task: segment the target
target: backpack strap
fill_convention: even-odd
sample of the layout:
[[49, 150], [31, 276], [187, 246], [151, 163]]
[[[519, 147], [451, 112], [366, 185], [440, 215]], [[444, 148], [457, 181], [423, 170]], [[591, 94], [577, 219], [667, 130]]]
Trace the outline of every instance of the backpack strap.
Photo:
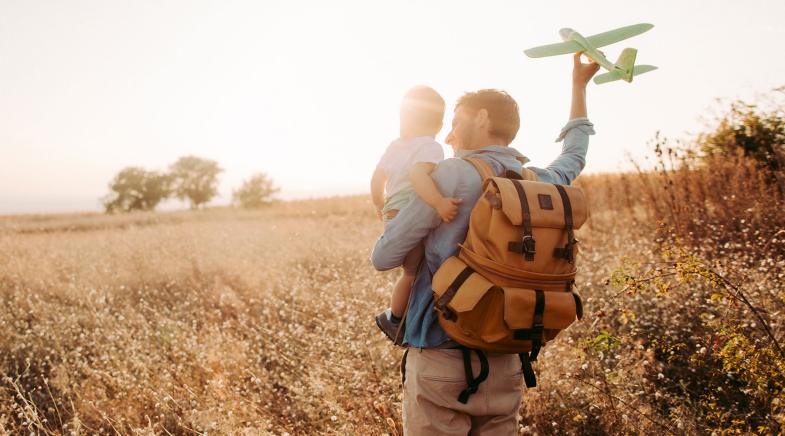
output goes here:
[[489, 164], [483, 159], [476, 157], [468, 157], [463, 159], [473, 165], [480, 175], [483, 182], [492, 177], [496, 177], [497, 176], [495, 172]]
[[[462, 159], [472, 164], [480, 174], [483, 182], [489, 178], [497, 176], [489, 164], [484, 160], [478, 157], [467, 157]], [[529, 169], [522, 167], [520, 174], [516, 173], [513, 171], [509, 170], [504, 173], [504, 177], [511, 179], [518, 180], [537, 181], [538, 178], [535, 172]], [[518, 158], [518, 160], [524, 163], [528, 162], [528, 159], [524, 158], [523, 159]]]
[[536, 377], [529, 357], [529, 353], [519, 353], [519, 358], [521, 362], [522, 371], [527, 388], [532, 388], [536, 387]]
[[[463, 404], [467, 403], [470, 395], [476, 393], [481, 383], [487, 379], [489, 372], [489, 367], [487, 358], [483, 351], [476, 349], [470, 349], [465, 347], [461, 347], [461, 352], [462, 352], [467, 388], [462, 391], [461, 392], [458, 397], [458, 401]], [[473, 370], [471, 364], [471, 352], [473, 351], [477, 354], [480, 364], [480, 372], [476, 378], [473, 375]]]
[[532, 181], [536, 181], [539, 179], [538, 178], [535, 172], [527, 168], [522, 168], [521, 173], [522, 180]]
[[519, 201], [522, 209], [522, 219], [523, 235], [521, 241], [511, 241], [508, 245], [508, 250], [523, 255], [526, 261], [534, 261], [534, 257], [536, 253], [535, 241], [533, 237], [532, 228], [531, 215], [526, 194], [522, 186], [520, 181], [512, 181], [519, 197]]
[[561, 198], [563, 204], [565, 223], [565, 225], [568, 235], [566, 246], [554, 249], [554, 256], [565, 260], [569, 263], [573, 263], [573, 248], [578, 242], [575, 238], [573, 229], [574, 225], [572, 208], [570, 199], [562, 185], [554, 184]]

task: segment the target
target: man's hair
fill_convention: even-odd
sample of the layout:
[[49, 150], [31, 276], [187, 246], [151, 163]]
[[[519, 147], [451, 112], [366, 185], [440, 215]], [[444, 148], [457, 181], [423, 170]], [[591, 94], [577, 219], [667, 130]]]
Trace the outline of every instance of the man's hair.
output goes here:
[[509, 145], [515, 137], [520, 127], [519, 107], [515, 100], [508, 94], [505, 91], [493, 89], [484, 89], [473, 92], [469, 92], [460, 97], [456, 105], [456, 109], [461, 106], [475, 113], [482, 109], [487, 111], [490, 124], [490, 129], [489, 134], [499, 138], [504, 141], [504, 145]]
[[420, 85], [410, 89], [405, 95], [401, 105], [401, 123], [403, 128], [415, 130], [424, 133], [436, 135], [442, 127], [446, 104], [443, 98], [433, 89], [429, 87]]

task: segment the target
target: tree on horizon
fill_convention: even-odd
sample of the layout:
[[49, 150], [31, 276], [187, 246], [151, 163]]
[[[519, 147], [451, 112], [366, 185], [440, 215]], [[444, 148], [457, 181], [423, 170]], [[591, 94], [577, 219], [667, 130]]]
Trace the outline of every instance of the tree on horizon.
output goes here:
[[145, 211], [152, 211], [164, 199], [171, 195], [171, 179], [169, 175], [154, 171], [148, 171], [140, 167], [126, 167], [119, 172], [108, 185], [110, 192], [102, 201], [107, 213], [122, 212], [128, 212], [136, 210]]
[[202, 158], [195, 156], [185, 156], [178, 159], [175, 163], [170, 166], [170, 175], [173, 181], [173, 192], [176, 197], [182, 200], [189, 200], [191, 209], [197, 209], [201, 206], [207, 203], [217, 195], [218, 191], [218, 176], [223, 170], [216, 161]]
[[233, 201], [244, 208], [258, 208], [272, 203], [272, 196], [276, 193], [280, 191], [279, 187], [274, 186], [273, 180], [264, 173], [260, 172], [253, 175], [243, 183], [239, 189], [233, 192]]

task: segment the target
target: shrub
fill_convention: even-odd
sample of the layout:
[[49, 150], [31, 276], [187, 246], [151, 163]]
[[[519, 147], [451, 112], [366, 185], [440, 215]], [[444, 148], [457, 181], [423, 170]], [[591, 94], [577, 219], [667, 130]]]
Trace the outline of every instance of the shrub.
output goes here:
[[233, 192], [233, 201], [244, 208], [256, 208], [268, 205], [272, 202], [272, 196], [280, 190], [278, 187], [274, 186], [273, 180], [263, 173], [257, 173], [244, 182], [240, 188]]

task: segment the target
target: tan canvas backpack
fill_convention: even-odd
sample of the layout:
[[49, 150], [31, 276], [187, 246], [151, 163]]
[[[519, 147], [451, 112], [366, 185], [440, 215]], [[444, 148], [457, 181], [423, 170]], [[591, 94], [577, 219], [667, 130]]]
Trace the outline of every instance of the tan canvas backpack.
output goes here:
[[[458, 399], [464, 404], [488, 374], [487, 360], [482, 352], [513, 353], [519, 354], [527, 387], [537, 386], [530, 362], [536, 360], [541, 347], [582, 315], [581, 298], [572, 290], [576, 271], [577, 241], [573, 234], [589, 217], [586, 200], [579, 188], [539, 182], [532, 171], [524, 169], [522, 175], [510, 172], [498, 178], [486, 161], [476, 157], [467, 159], [482, 176], [484, 192], [472, 210], [467, 236], [458, 253], [444, 262], [433, 277], [434, 307], [439, 316], [439, 323], [451, 339], [465, 347], [464, 352], [468, 387]], [[469, 351], [477, 352], [482, 367], [478, 377], [473, 376]]]

